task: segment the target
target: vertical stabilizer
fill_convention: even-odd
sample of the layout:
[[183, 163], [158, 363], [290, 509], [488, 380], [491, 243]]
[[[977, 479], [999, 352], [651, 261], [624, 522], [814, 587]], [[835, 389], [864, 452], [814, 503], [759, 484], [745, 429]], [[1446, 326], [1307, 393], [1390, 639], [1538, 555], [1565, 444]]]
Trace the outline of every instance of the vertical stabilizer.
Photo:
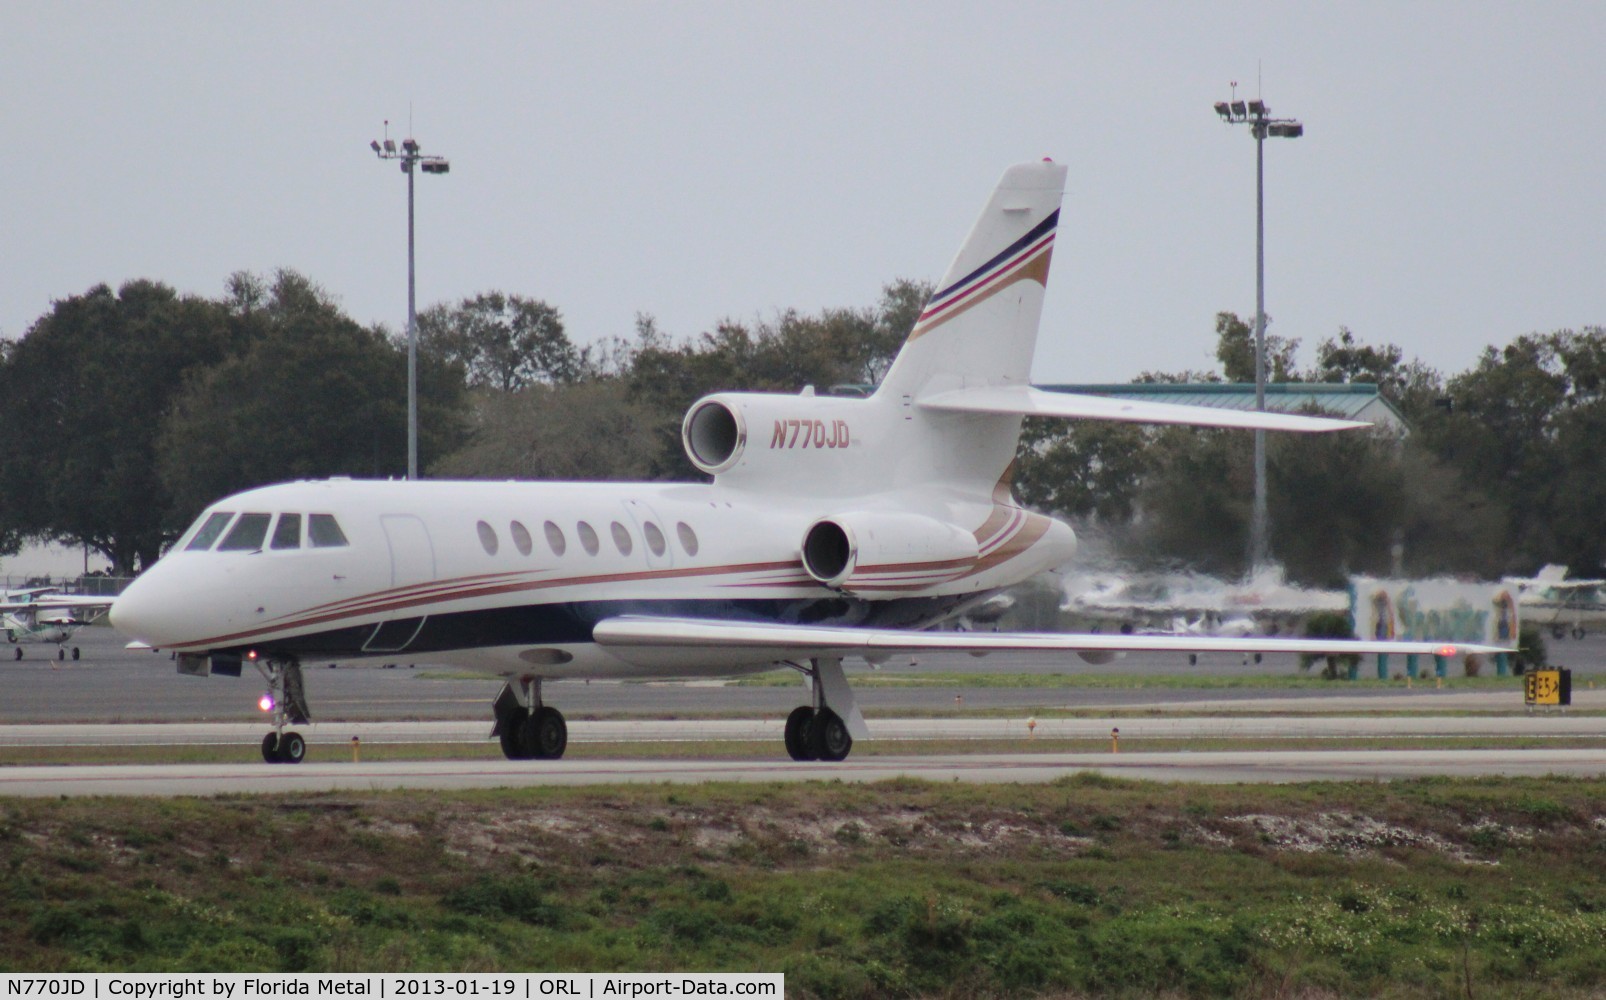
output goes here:
[[1048, 160], [1012, 166], [1006, 172], [921, 315], [882, 384], [880, 392], [917, 399], [937, 392], [966, 387], [1028, 384], [1067, 169]]

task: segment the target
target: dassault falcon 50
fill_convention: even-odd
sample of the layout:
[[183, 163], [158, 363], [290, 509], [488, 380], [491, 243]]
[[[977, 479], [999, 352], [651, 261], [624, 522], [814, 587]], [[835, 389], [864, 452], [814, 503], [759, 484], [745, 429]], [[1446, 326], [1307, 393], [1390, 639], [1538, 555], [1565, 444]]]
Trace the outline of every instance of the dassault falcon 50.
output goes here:
[[110, 611], [115, 627], [142, 643], [176, 652], [181, 673], [238, 675], [249, 664], [267, 679], [274, 726], [262, 743], [265, 760], [299, 762], [306, 743], [290, 726], [310, 719], [300, 661], [399, 655], [490, 672], [506, 679], [493, 705], [494, 735], [509, 759], [561, 758], [568, 739], [563, 715], [542, 696], [547, 679], [682, 677], [738, 674], [787, 665], [803, 675], [809, 695], [784, 725], [784, 746], [794, 759], [840, 761], [868, 731], [841, 666], [844, 656], [871, 660], [929, 650], [1073, 652], [1100, 663], [1132, 650], [1267, 652], [1454, 652], [1436, 644], [1334, 640], [932, 631], [1017, 583], [1072, 560], [1077, 541], [1069, 525], [1022, 507], [1012, 496], [1010, 472], [1024, 415], [1319, 432], [1363, 426], [1324, 418], [1145, 403], [1038, 391], [1028, 383], [1067, 171], [1046, 159], [1007, 169], [880, 385], [867, 398], [721, 392], [694, 402], [683, 420], [682, 443], [711, 484], [332, 480], [273, 485], [230, 496], [204, 511], [168, 554], [129, 587]]

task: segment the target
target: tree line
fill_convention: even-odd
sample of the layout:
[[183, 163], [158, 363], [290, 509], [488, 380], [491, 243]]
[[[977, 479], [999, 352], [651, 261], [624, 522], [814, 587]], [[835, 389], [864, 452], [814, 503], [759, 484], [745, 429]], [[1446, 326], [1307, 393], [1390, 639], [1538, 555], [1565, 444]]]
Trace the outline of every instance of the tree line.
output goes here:
[[[149, 566], [206, 505], [231, 492], [290, 479], [405, 474], [405, 333], [354, 322], [330, 293], [294, 270], [233, 274], [218, 297], [183, 295], [158, 281], [140, 280], [59, 300], [15, 342], [0, 341], [0, 427], [10, 432], [0, 455], [0, 555], [31, 539], [87, 546], [127, 573]], [[1295, 580], [1330, 585], [1351, 572], [1498, 575], [1559, 561], [1598, 574], [1606, 551], [1606, 330], [1589, 328], [1519, 336], [1504, 347], [1488, 347], [1468, 370], [1446, 377], [1390, 344], [1368, 345], [1344, 328], [1318, 344], [1314, 365], [1298, 367], [1298, 342], [1268, 336], [1268, 377], [1276, 381], [1373, 382], [1413, 428], [1402, 440], [1384, 432], [1267, 437], [1273, 552]], [[721, 390], [783, 391], [876, 383], [888, 368], [932, 288], [903, 279], [887, 285], [874, 305], [724, 322], [690, 339], [673, 339], [642, 314], [630, 334], [579, 347], [570, 340], [559, 309], [538, 299], [493, 290], [419, 313], [420, 462], [431, 477], [695, 480], [678, 439], [681, 417], [698, 396]], [[1136, 561], [1234, 575], [1244, 570], [1251, 488], [1251, 436], [1245, 432], [1027, 420], [1017, 465], [1015, 490], [1023, 502], [1068, 516]], [[1253, 381], [1252, 337], [1239, 316], [1216, 317], [1217, 371], [1145, 372], [1141, 382]]]

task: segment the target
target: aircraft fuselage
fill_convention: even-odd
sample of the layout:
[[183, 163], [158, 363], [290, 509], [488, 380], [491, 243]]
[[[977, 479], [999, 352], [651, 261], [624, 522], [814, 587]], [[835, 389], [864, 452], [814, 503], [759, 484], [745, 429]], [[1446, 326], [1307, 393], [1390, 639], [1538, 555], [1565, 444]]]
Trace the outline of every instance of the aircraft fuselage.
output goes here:
[[[311, 659], [387, 656], [553, 678], [699, 675], [765, 668], [771, 661], [744, 650], [603, 650], [590, 641], [595, 622], [627, 613], [797, 624], [923, 628], [998, 590], [1070, 559], [1075, 537], [1063, 523], [994, 500], [934, 490], [855, 499], [855, 509], [917, 512], [974, 533], [976, 557], [971, 561], [919, 559], [884, 565], [873, 597], [824, 585], [804, 570], [799, 547], [811, 525], [842, 505], [814, 497], [797, 500], [711, 485], [333, 480], [284, 484], [242, 493], [213, 506], [168, 555], [124, 592], [113, 612], [117, 626], [154, 646], [184, 653], [228, 652]], [[209, 542], [197, 538], [210, 520], [226, 517]]]

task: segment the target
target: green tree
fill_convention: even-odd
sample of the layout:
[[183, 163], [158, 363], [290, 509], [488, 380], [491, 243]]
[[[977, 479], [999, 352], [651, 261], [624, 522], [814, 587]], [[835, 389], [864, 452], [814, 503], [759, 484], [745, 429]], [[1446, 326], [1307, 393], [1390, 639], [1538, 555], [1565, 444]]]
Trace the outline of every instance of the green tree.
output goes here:
[[1506, 558], [1505, 571], [1532, 570], [1545, 561], [1559, 561], [1558, 508], [1567, 501], [1558, 495], [1571, 458], [1588, 462], [1588, 449], [1570, 456], [1562, 450], [1560, 432], [1574, 399], [1572, 376], [1558, 336], [1534, 334], [1519, 337], [1502, 349], [1487, 347], [1475, 367], [1450, 379], [1446, 391], [1454, 409], [1422, 423], [1418, 431], [1441, 460], [1457, 470], [1467, 489], [1485, 491], [1507, 516], [1498, 540]]
[[0, 536], [27, 536], [88, 547], [106, 556], [121, 574], [149, 565], [183, 525], [172, 520], [169, 495], [156, 470], [156, 443], [162, 421], [189, 374], [219, 361], [236, 348], [243, 334], [214, 301], [181, 295], [160, 282], [138, 280], [125, 283], [115, 293], [104, 284], [58, 302], [26, 332], [0, 370], [0, 420], [11, 433], [0, 467]]
[[[1221, 365], [1226, 381], [1237, 383], [1255, 383], [1255, 354], [1254, 333], [1252, 325], [1231, 312], [1221, 312], [1216, 315], [1217, 358]], [[1266, 356], [1266, 381], [1271, 382], [1300, 381], [1295, 368], [1295, 359], [1300, 341], [1296, 339], [1290, 340], [1267, 332], [1264, 336]]]
[[661, 416], [629, 397], [626, 385], [618, 378], [597, 378], [559, 386], [534, 385], [511, 393], [475, 393], [469, 442], [430, 468], [433, 475], [456, 478], [610, 481], [637, 481], [653, 478], [659, 467], [661, 443], [651, 431]]
[[1358, 382], [1376, 384], [1380, 394], [1398, 407], [1408, 422], [1413, 424], [1430, 415], [1444, 395], [1443, 379], [1439, 372], [1415, 359], [1405, 362], [1403, 350], [1398, 345], [1386, 344], [1379, 347], [1361, 343], [1347, 327], [1341, 327], [1337, 336], [1325, 340], [1318, 346], [1315, 366], [1304, 377], [1306, 381], [1344, 384]]
[[1181, 562], [1205, 572], [1223, 576], [1236, 576], [1244, 572], [1253, 480], [1252, 457], [1245, 432], [1168, 426], [1155, 429], [1150, 447], [1151, 471], [1144, 479], [1137, 498], [1138, 517], [1133, 529], [1140, 559], [1152, 564]]
[[864, 385], [885, 374], [929, 296], [929, 285], [901, 280], [884, 287], [880, 304], [868, 309], [828, 309], [815, 316], [788, 309], [771, 321], [749, 324], [727, 319], [690, 342], [675, 344], [661, 334], [650, 319], [639, 319], [636, 348], [629, 356], [628, 370], [623, 374], [631, 401], [645, 407], [660, 447], [654, 478], [695, 479], [698, 475], [682, 454], [679, 432], [682, 415], [700, 396], [719, 391], [795, 392], [808, 385], [824, 390], [843, 384]]
[[[271, 482], [338, 475], [378, 477], [403, 475], [406, 470], [406, 347], [378, 329], [364, 328], [344, 314], [325, 291], [294, 271], [279, 271], [270, 284], [247, 274], [231, 278], [227, 307], [236, 321], [252, 330], [246, 348], [209, 367], [193, 371], [160, 433], [156, 465], [167, 494], [172, 497], [173, 522], [182, 525], [219, 497]], [[419, 373], [419, 451], [424, 466], [461, 442], [462, 372], [422, 355]]]
[[1014, 485], [1016, 498], [1030, 506], [1071, 516], [1094, 517], [1103, 521], [1126, 521], [1131, 515], [1142, 483], [1151, 470], [1150, 429], [1137, 424], [1028, 418], [1024, 422], [1017, 455]]
[[435, 305], [417, 315], [420, 351], [464, 368], [469, 386], [511, 391], [536, 383], [555, 384], [571, 382], [581, 375], [586, 360], [567, 337], [559, 310], [543, 301], [491, 291], [463, 299], [457, 306]]
[[1339, 587], [1355, 572], [1387, 576], [1393, 565], [1393, 550], [1405, 519], [1407, 488], [1399, 441], [1386, 431], [1348, 431], [1329, 434], [1268, 434], [1268, 504], [1270, 508], [1271, 550], [1291, 580], [1328, 587]]

